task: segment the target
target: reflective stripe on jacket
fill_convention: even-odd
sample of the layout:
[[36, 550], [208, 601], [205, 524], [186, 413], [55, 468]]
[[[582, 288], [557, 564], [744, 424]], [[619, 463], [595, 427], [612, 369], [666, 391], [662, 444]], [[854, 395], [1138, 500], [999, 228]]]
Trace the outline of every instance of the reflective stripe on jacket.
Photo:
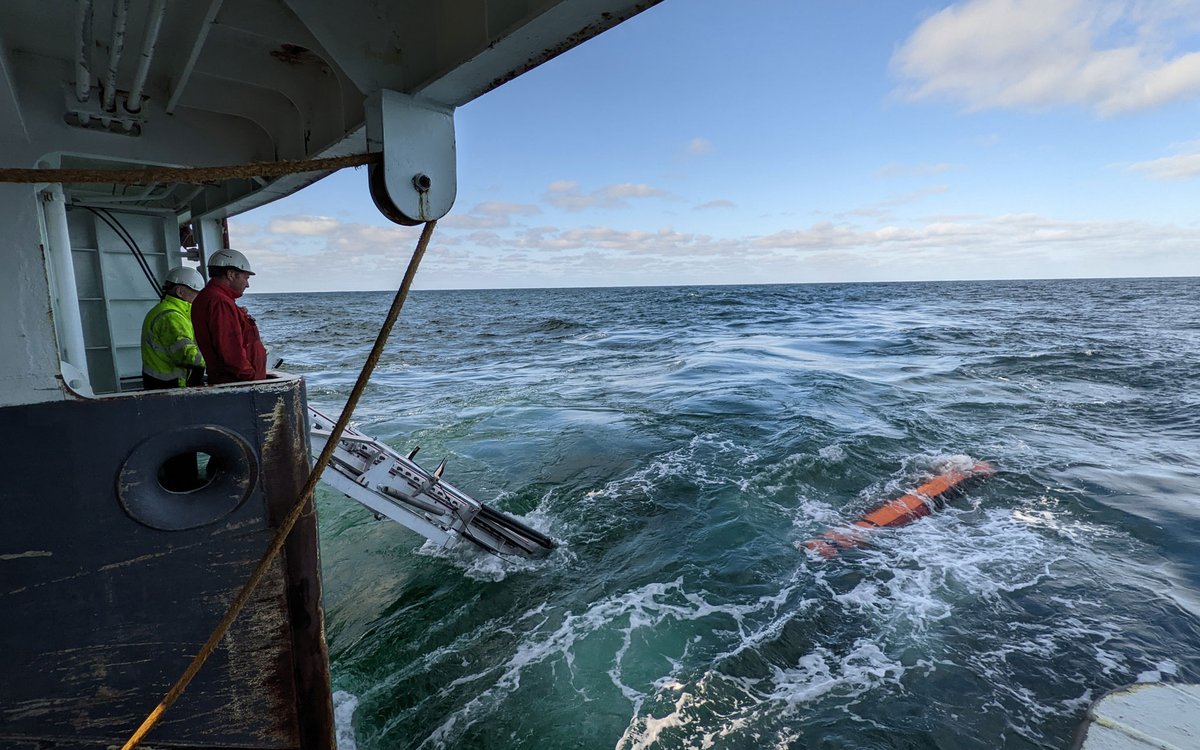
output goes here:
[[141, 348], [143, 374], [164, 381], [177, 381], [181, 387], [186, 385], [190, 367], [203, 367], [205, 362], [196, 343], [190, 313], [192, 304], [168, 294], [148, 312], [143, 322]]
[[266, 353], [254, 320], [245, 309], [236, 305], [233, 291], [211, 279], [192, 304], [192, 319], [195, 327], [196, 339], [207, 364], [210, 385], [234, 382], [261, 380], [266, 377]]

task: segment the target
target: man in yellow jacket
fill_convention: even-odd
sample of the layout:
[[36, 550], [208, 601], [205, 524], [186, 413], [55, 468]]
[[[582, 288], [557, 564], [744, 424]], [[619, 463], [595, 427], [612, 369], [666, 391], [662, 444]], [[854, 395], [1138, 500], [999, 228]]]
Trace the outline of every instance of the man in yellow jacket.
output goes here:
[[143, 388], [148, 390], [202, 385], [205, 362], [196, 343], [191, 316], [191, 303], [205, 284], [198, 271], [185, 267], [176, 267], [167, 274], [163, 299], [149, 311], [143, 322], [141, 351]]

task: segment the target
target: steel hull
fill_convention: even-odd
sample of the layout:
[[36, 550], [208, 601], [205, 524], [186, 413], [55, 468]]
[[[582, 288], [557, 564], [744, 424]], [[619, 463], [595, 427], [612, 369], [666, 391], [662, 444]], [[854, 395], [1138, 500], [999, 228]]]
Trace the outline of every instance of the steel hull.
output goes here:
[[[276, 527], [295, 501], [309, 470], [303, 384], [296, 378], [249, 386], [171, 391], [103, 399], [62, 401], [0, 409], [0, 434], [7, 436], [0, 460], [0, 504], [8, 520], [1, 533], [0, 650], [5, 656], [5, 679], [0, 680], [0, 744], [6, 747], [92, 748], [122, 743], [161, 699], [200, 648], [269, 545]], [[311, 507], [292, 532], [284, 551], [207, 664], [146, 740], [153, 746], [334, 748], [327, 654], [324, 639], [316, 516]], [[252, 454], [241, 481], [174, 499], [210, 507], [214, 520], [161, 506], [158, 482], [132, 480], [128, 468], [141, 446], [203, 439], [194, 426], [210, 426]], [[193, 528], [152, 528], [173, 523]]]

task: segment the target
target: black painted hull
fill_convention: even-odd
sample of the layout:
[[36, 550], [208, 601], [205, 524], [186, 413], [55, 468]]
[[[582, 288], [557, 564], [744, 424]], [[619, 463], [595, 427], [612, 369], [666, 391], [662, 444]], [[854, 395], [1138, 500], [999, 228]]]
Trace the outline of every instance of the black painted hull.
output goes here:
[[[259, 385], [157, 392], [110, 398], [0, 408], [0, 505], [5, 521], [0, 528], [0, 747], [13, 748], [91, 748], [122, 744], [165, 694], [203, 644], [267, 548], [278, 525], [297, 498], [309, 468], [303, 383], [294, 378]], [[316, 516], [310, 507], [291, 534], [283, 552], [221, 644], [186, 691], [145, 740], [150, 747], [334, 748], [327, 654], [324, 639]], [[188, 494], [167, 494], [153, 473], [156, 446], [173, 442], [209, 453], [222, 468], [207, 488]]]

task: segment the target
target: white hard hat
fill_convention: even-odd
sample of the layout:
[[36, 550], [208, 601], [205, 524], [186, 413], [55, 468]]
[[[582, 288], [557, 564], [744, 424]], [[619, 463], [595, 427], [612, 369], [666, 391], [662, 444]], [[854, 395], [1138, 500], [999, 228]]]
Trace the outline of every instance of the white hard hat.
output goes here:
[[179, 266], [170, 270], [167, 274], [165, 280], [165, 286], [182, 285], [198, 292], [203, 290], [204, 286], [204, 281], [201, 275], [197, 270], [183, 266]]
[[218, 251], [208, 258], [208, 268], [233, 268], [254, 275], [250, 265], [245, 255], [234, 249], [227, 248]]

